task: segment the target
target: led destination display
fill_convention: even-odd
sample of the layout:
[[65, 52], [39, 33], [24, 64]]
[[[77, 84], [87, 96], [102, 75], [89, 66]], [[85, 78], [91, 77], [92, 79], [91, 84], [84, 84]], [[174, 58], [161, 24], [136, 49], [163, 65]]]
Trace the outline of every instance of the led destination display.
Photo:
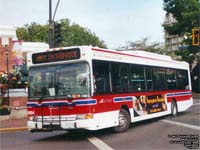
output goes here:
[[52, 51], [37, 53], [32, 55], [32, 58], [33, 64], [45, 63], [52, 62], [61, 61], [70, 60], [79, 59], [80, 57], [80, 50], [78, 48], [74, 48], [74, 49], [61, 50], [57, 51]]

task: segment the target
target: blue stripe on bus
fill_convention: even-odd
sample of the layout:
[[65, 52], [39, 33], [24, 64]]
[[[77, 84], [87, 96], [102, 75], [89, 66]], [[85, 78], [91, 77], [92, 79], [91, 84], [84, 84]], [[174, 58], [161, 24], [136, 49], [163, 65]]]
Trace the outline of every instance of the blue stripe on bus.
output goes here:
[[33, 103], [29, 103], [28, 102], [27, 107], [39, 107], [37, 106], [45, 107], [52, 106], [52, 107], [67, 106], [76, 106], [74, 105], [78, 106], [91, 105], [97, 104], [96, 103], [96, 99], [93, 99], [89, 100], [76, 100], [72, 102], [45, 102], [41, 104]]
[[191, 92], [181, 92], [177, 93], [171, 93], [167, 94], [167, 97], [178, 96], [191, 95], [193, 93]]
[[27, 107], [37, 107], [39, 105], [36, 103], [29, 103], [28, 102]]
[[63, 106], [67, 106], [70, 104], [66, 102], [44, 102], [46, 103], [42, 103], [41, 106], [44, 107], [50, 106], [55, 107]]
[[128, 101], [132, 101], [134, 99], [131, 97], [116, 97], [118, 98], [114, 98], [114, 102], [121, 102]]
[[76, 105], [91, 105], [96, 104], [96, 100], [94, 99], [90, 100], [79, 100], [81, 101], [77, 100], [74, 102]]

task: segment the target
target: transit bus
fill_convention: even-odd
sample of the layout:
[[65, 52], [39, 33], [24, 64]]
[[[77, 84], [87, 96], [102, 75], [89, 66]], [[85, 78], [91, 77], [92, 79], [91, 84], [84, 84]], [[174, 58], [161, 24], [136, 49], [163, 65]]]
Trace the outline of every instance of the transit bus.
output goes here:
[[62, 130], [74, 130], [78, 129], [97, 130], [112, 127], [117, 132], [122, 132], [127, 130], [131, 123], [144, 120], [171, 114], [174, 115], [187, 109], [193, 104], [189, 66], [188, 63], [174, 60], [169, 56], [161, 55], [143, 51], [119, 51], [87, 46], [78, 46], [76, 47], [67, 47], [50, 49], [43, 51], [32, 52], [27, 55], [27, 62], [29, 73], [28, 104], [27, 102], [28, 120], [28, 129], [32, 132]]

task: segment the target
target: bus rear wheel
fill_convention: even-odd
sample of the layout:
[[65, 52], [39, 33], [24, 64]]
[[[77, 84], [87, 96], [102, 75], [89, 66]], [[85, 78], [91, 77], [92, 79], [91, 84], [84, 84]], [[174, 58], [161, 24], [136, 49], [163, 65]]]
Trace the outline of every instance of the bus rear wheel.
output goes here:
[[171, 113], [174, 117], [175, 116], [178, 114], [177, 104], [175, 100], [173, 100], [171, 104]]
[[119, 113], [119, 115], [118, 120], [119, 118], [118, 122], [119, 120], [119, 125], [115, 127], [114, 126], [114, 131], [120, 133], [118, 132], [123, 132], [127, 130], [129, 128], [131, 120], [130, 117], [129, 113], [124, 109], [121, 109]]

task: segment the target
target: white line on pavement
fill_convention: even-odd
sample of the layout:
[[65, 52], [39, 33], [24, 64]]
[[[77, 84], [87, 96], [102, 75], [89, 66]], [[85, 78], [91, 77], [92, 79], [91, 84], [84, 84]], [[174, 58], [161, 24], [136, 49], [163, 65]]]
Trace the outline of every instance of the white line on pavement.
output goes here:
[[160, 120], [166, 123], [168, 123], [180, 126], [192, 129], [199, 130], [200, 132], [200, 126], [193, 125], [179, 122], [174, 121], [165, 119], [164, 120]]
[[195, 105], [200, 105], [200, 103], [195, 103], [197, 104], [192, 104]]
[[100, 150], [115, 150], [112, 148], [101, 140], [99, 138], [95, 137], [91, 137], [87, 139], [93, 144]]

